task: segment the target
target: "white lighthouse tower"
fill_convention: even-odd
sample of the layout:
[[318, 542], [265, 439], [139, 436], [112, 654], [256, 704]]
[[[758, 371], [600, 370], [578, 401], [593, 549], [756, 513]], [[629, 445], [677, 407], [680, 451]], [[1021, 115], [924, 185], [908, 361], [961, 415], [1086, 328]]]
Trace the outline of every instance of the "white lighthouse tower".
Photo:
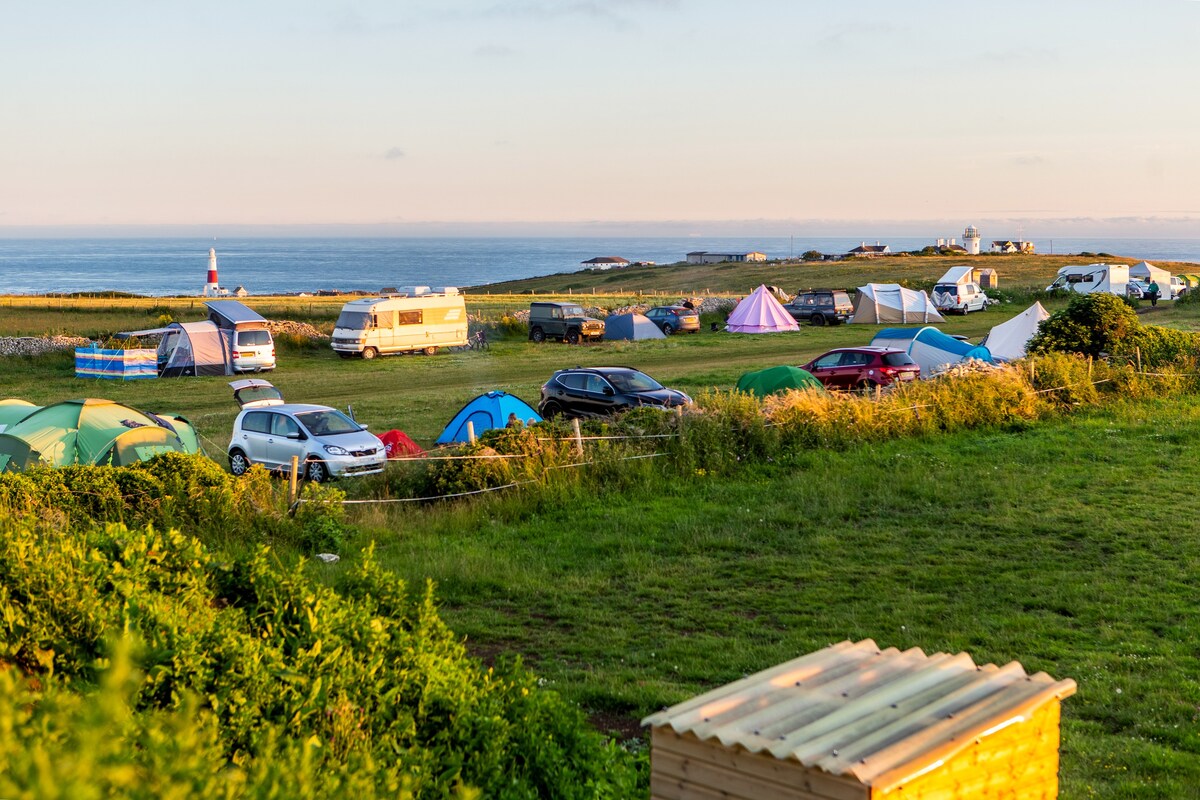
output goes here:
[[215, 296], [219, 296], [221, 292], [218, 281], [217, 260], [215, 252], [215, 248], [210, 248], [207, 281], [203, 290], [203, 296], [208, 297]]
[[963, 243], [969, 255], [980, 255], [980, 235], [976, 227], [972, 225], [965, 228], [963, 236], [964, 241]]

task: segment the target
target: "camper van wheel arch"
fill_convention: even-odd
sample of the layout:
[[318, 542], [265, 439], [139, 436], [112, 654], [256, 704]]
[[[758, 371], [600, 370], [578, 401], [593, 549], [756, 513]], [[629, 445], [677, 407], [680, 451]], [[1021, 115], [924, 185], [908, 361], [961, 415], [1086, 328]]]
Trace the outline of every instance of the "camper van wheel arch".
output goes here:
[[426, 356], [432, 356], [436, 354], [438, 348], [435, 346], [429, 346], [425, 347], [423, 351]]
[[580, 330], [573, 328], [567, 331], [565, 337], [566, 342], [573, 345], [580, 343]]
[[530, 339], [536, 343], [541, 343], [545, 341], [545, 334], [543, 328], [534, 326], [530, 332]]
[[328, 469], [324, 463], [318, 460], [311, 460], [305, 464], [305, 478], [312, 483], [321, 483], [329, 480], [329, 473]]
[[248, 458], [241, 450], [236, 449], [229, 452], [229, 464], [231, 473], [235, 476], [240, 476], [245, 474], [249, 469], [251, 464]]
[[375, 358], [377, 354], [377, 350], [372, 347], [366, 347], [362, 352], [361, 357], [365, 360], [369, 360]]
[[817, 327], [821, 327], [826, 324], [826, 320], [823, 314], [819, 313], [813, 313], [810, 318], [810, 325]]

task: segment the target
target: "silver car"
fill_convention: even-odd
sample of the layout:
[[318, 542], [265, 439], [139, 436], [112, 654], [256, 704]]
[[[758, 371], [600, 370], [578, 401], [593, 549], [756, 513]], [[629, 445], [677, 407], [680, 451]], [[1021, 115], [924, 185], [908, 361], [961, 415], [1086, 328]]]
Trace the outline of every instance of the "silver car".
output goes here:
[[271, 470], [289, 470], [293, 456], [299, 460], [305, 479], [320, 482], [336, 477], [382, 473], [386, 463], [386, 453], [383, 443], [356, 421], [336, 409], [320, 405], [284, 403], [281, 393], [265, 380], [249, 379], [230, 382], [235, 397], [242, 409], [235, 421], [228, 451], [230, 470], [235, 475], [242, 475], [255, 463]]

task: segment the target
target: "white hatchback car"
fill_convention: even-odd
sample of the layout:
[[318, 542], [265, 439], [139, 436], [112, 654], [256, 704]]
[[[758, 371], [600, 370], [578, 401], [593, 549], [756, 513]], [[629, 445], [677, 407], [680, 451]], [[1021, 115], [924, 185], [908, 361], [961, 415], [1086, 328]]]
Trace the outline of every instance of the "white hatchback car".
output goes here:
[[363, 426], [336, 409], [319, 405], [284, 403], [280, 392], [267, 381], [248, 379], [230, 382], [235, 398], [243, 409], [235, 420], [228, 452], [230, 470], [235, 475], [242, 475], [255, 463], [272, 470], [289, 469], [293, 455], [298, 458], [304, 478], [320, 483], [334, 477], [364, 475], [382, 472], [386, 464], [386, 453], [383, 443]]

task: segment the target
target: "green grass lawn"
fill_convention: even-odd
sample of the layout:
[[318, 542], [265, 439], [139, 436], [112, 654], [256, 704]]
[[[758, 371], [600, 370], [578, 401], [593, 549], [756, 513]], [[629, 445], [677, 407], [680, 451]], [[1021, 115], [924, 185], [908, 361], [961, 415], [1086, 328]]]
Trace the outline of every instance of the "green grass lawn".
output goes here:
[[1200, 484], [1200, 403], [1188, 400], [1100, 411], [1024, 429], [929, 437], [837, 452], [799, 452], [791, 464], [751, 465], [734, 478], [668, 476], [638, 491], [524, 501], [520, 497], [382, 517], [366, 511], [383, 561], [415, 585], [435, 579], [446, 619], [478, 654], [519, 653], [553, 686], [594, 713], [611, 729], [629, 735], [640, 718], [668, 704], [843, 639], [873, 638], [881, 646], [969, 653], [979, 662], [1021, 661], [1027, 669], [1076, 679], [1079, 693], [1064, 703], [1062, 797], [1184, 797], [1200, 788], [1200, 587], [1200, 544], [1195, 535], [1200, 496], [1188, 489]]
[[[652, 481], [611, 487], [594, 496], [564, 491], [424, 509], [353, 511], [392, 569], [411, 581], [436, 580], [448, 622], [480, 656], [520, 653], [555, 687], [624, 734], [651, 710], [841, 639], [873, 638], [883, 646], [969, 651], [978, 661], [1020, 660], [1026, 667], [1079, 681], [1079, 695], [1064, 702], [1063, 797], [1181, 797], [1200, 787], [1200, 659], [1197, 654], [1200, 557], [1193, 521], [1200, 513], [1200, 402], [1134, 404], [1014, 430], [948, 435], [833, 451], [798, 453], [785, 464], [751, 465], [730, 478], [700, 472], [682, 477], [651, 462], [637, 462]], [[572, 346], [508, 338], [481, 352], [342, 361], [327, 348], [280, 348], [280, 368], [267, 376], [292, 400], [348, 406], [377, 433], [397, 426], [428, 445], [464, 402], [484, 390], [502, 388], [536, 404], [539, 387], [555, 369], [576, 364], [628, 364], [693, 394], [710, 387], [730, 388], [743, 371], [779, 364], [799, 364], [833, 346], [867, 344], [879, 327], [856, 324], [765, 336], [702, 333], [659, 341]], [[0, 395], [44, 403], [84, 396], [111, 398], [142, 409], [180, 412], [195, 421], [209, 453], [221, 461], [236, 410], [224, 377], [119, 382], [75, 379], [70, 355], [0, 359]], [[13, 306], [0, 301], [0, 334], [81, 333], [148, 327], [164, 312], [186, 320], [201, 316], [190, 299], [41, 306], [23, 298]], [[280, 300], [270, 316], [332, 322], [342, 299]], [[1024, 307], [1014, 304], [946, 321], [943, 331], [977, 337]], [[1200, 327], [1200, 307], [1163, 305], [1144, 320], [1189, 329]], [[528, 297], [492, 297], [471, 308], [489, 318], [527, 305]]]

